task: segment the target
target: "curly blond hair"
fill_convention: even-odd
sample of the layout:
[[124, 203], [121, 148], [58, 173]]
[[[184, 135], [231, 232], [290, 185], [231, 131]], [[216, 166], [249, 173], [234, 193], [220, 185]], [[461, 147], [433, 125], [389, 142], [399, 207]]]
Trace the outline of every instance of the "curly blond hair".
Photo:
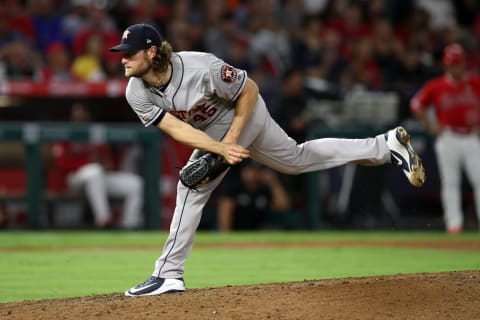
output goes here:
[[163, 41], [160, 47], [157, 47], [157, 52], [155, 56], [152, 61], [152, 69], [155, 71], [165, 72], [167, 69], [170, 62], [171, 57], [172, 53], [172, 48], [170, 44], [166, 41]]

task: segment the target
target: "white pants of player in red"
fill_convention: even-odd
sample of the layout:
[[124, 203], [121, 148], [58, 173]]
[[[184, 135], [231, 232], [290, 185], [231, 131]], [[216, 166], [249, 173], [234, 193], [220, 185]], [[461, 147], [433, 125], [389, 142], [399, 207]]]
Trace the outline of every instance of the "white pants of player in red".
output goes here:
[[123, 215], [120, 226], [128, 229], [141, 227], [143, 223], [142, 207], [143, 205], [143, 185], [141, 177], [135, 174], [127, 172], [115, 172], [105, 171], [101, 165], [96, 163], [92, 163], [84, 166], [68, 176], [68, 183], [70, 188], [77, 191], [84, 191], [93, 211], [96, 226], [103, 226], [112, 219], [110, 206], [108, 200], [108, 196], [118, 197], [124, 199]]
[[474, 191], [474, 198], [476, 206], [476, 211], [479, 222], [480, 220], [480, 138], [476, 133], [464, 134], [454, 132], [446, 128], [441, 135], [437, 137], [435, 145], [441, 183], [442, 202], [444, 213], [444, 219], [447, 230], [453, 232], [462, 230], [463, 224], [462, 197], [461, 187], [462, 171], [464, 170], [468, 179], [471, 184]]

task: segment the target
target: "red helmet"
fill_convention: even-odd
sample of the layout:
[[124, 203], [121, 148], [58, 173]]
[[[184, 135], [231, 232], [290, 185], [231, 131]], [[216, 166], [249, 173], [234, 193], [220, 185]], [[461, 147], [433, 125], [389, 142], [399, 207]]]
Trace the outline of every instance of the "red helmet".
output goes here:
[[459, 63], [465, 62], [466, 59], [465, 52], [462, 46], [456, 43], [446, 46], [443, 52], [443, 64], [448, 67], [448, 66], [455, 65]]

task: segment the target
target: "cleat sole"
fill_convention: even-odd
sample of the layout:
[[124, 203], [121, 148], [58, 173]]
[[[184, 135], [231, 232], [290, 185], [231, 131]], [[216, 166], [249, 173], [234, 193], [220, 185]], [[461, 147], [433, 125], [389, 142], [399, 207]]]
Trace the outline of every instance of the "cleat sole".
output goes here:
[[422, 163], [420, 159], [416, 159], [418, 165], [412, 167], [412, 174], [410, 175], [409, 180], [412, 185], [416, 187], [422, 187], [425, 181], [425, 171]]
[[418, 187], [423, 186], [426, 177], [424, 167], [421, 159], [410, 144], [410, 136], [406, 130], [402, 127], [399, 127], [397, 130], [399, 142], [406, 147], [409, 153], [413, 157], [412, 171], [410, 175], [408, 175], [408, 179], [413, 186]]

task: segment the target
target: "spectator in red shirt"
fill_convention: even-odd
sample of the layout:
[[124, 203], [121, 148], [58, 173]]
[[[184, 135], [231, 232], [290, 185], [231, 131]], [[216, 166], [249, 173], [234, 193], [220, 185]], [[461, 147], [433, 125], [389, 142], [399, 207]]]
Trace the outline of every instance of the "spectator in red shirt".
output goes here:
[[[445, 74], [431, 80], [424, 85], [411, 101], [411, 109], [415, 115], [425, 127], [429, 133], [436, 137], [435, 149], [440, 173], [442, 193], [442, 201], [447, 232], [454, 234], [461, 233], [463, 226], [463, 221], [461, 191], [461, 174], [463, 168], [473, 187], [477, 214], [480, 222], [480, 84], [480, 76], [467, 74], [465, 68], [465, 50], [458, 44], [450, 44], [443, 51], [443, 63], [445, 67]], [[437, 121], [433, 121], [426, 112], [430, 106], [434, 106]]]
[[[131, 229], [141, 228], [143, 221], [142, 213], [143, 199], [143, 185], [141, 177], [133, 173], [114, 171], [112, 157], [108, 146], [103, 143], [81, 143], [59, 142], [54, 144], [53, 149], [54, 161], [66, 180], [68, 186], [75, 191], [84, 191], [94, 214], [95, 226], [99, 228], [114, 227], [112, 213], [107, 196], [121, 197], [125, 200], [122, 218], [120, 224], [120, 228]], [[77, 122], [86, 122], [90, 120], [90, 113], [83, 104], [75, 104], [72, 108], [72, 121]]]
[[89, 39], [93, 36], [101, 38], [106, 48], [118, 42], [118, 32], [112, 18], [110, 17], [105, 9], [95, 7], [91, 7], [88, 11], [88, 19], [85, 26], [75, 34], [72, 47], [74, 56], [80, 55], [86, 52]]
[[371, 21], [367, 21], [365, 18], [365, 8], [361, 3], [353, 1], [349, 2], [341, 1], [337, 1], [333, 0], [329, 6], [327, 13], [328, 13], [326, 21], [327, 28], [333, 29], [340, 33], [342, 41], [342, 52], [347, 55], [351, 54], [351, 51], [356, 50], [351, 46], [351, 42], [360, 39], [370, 38], [372, 34], [372, 28]]
[[382, 84], [381, 74], [378, 65], [373, 56], [373, 49], [371, 40], [366, 38], [358, 39], [352, 43], [353, 53], [350, 62], [347, 67], [342, 73], [340, 82], [343, 87], [347, 89], [352, 89], [356, 87], [360, 87], [365, 89], [372, 90], [380, 89]]
[[46, 51], [46, 63], [41, 72], [40, 80], [45, 81], [70, 81], [73, 79], [73, 75], [71, 71], [71, 57], [69, 52], [67, 48], [60, 42], [55, 42], [50, 44]]
[[8, 23], [10, 30], [14, 30], [20, 32], [24, 38], [32, 42], [33, 43], [37, 35], [35, 28], [32, 22], [29, 14], [20, 0], [7, 0], [2, 3], [2, 7], [6, 13], [6, 19]]

